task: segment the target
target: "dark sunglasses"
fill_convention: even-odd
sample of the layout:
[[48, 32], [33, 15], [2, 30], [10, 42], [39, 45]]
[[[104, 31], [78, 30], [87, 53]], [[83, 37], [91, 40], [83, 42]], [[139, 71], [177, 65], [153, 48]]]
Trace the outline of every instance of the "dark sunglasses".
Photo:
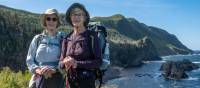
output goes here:
[[84, 16], [84, 13], [72, 13], [71, 16], [78, 16], [79, 17]]
[[54, 21], [57, 21], [57, 18], [55, 18], [47, 17], [46, 20], [48, 21], [52, 21], [50, 20]]

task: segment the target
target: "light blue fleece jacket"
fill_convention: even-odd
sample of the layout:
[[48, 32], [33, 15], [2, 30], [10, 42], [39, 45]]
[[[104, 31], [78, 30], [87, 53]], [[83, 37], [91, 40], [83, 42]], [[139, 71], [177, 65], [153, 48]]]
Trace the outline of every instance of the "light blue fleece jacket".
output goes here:
[[[49, 36], [44, 32], [41, 34], [39, 34], [35, 36], [34, 37], [29, 47], [28, 53], [26, 61], [28, 68], [31, 71], [29, 72], [35, 73], [35, 69], [39, 67], [48, 66], [48, 67], [53, 69], [57, 69], [57, 68], [59, 61], [61, 49], [61, 40], [65, 34], [66, 33], [61, 32], [57, 32], [56, 35], [57, 36]], [[38, 39], [39, 37], [40, 35], [40, 39]]]

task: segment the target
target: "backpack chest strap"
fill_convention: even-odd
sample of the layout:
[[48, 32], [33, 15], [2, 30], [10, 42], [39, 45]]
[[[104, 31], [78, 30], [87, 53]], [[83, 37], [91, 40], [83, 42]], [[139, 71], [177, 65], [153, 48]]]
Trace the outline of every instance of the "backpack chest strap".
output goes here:
[[59, 48], [60, 44], [56, 43], [54, 43], [48, 42], [50, 43], [44, 42], [39, 43], [42, 44], [49, 45], [58, 46]]

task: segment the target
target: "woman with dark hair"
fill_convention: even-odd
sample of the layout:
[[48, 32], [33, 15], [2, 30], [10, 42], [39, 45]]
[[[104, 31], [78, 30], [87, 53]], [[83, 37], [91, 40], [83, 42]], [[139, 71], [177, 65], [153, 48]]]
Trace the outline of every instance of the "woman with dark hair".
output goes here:
[[[91, 69], [94, 69], [99, 68], [102, 62], [101, 55], [101, 50], [98, 42], [99, 42], [98, 38], [96, 33], [88, 30], [87, 28], [88, 22], [89, 24], [90, 17], [88, 12], [83, 5], [78, 3], [73, 3], [69, 8], [66, 13], [66, 18], [67, 22], [71, 25], [73, 29], [71, 33], [65, 38], [64, 39], [62, 43], [62, 48], [60, 62], [60, 67], [66, 70], [67, 72], [67, 79], [66, 79], [69, 84], [70, 88], [95, 88], [95, 74], [93, 70]], [[93, 43], [94, 50], [91, 49], [91, 39], [90, 35], [92, 35], [94, 36]]]

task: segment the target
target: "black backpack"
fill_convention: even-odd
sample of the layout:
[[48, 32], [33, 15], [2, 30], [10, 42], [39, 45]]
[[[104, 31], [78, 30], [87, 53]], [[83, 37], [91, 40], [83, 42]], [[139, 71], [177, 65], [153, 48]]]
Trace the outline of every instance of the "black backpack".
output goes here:
[[[109, 54], [110, 56], [109, 51], [109, 45], [106, 39], [107, 35], [107, 32], [105, 27], [100, 24], [96, 23], [94, 24], [89, 24], [88, 26], [88, 30], [91, 30], [89, 31], [94, 32], [98, 34], [99, 43], [102, 53], [101, 51], [102, 55], [102, 61], [103, 61], [101, 66], [99, 67], [101, 68], [94, 69], [95, 74], [96, 76], [96, 80], [97, 80], [100, 82], [97, 84], [99, 87], [100, 88], [103, 82], [103, 80], [102, 79], [105, 72], [108, 68], [110, 64], [110, 61]], [[92, 45], [88, 47], [90, 47], [93, 48], [91, 49], [93, 53], [94, 52], [93, 43], [94, 45], [93, 41], [94, 43], [94, 37], [90, 32], [89, 37], [90, 35], [90, 40], [88, 45]]]

